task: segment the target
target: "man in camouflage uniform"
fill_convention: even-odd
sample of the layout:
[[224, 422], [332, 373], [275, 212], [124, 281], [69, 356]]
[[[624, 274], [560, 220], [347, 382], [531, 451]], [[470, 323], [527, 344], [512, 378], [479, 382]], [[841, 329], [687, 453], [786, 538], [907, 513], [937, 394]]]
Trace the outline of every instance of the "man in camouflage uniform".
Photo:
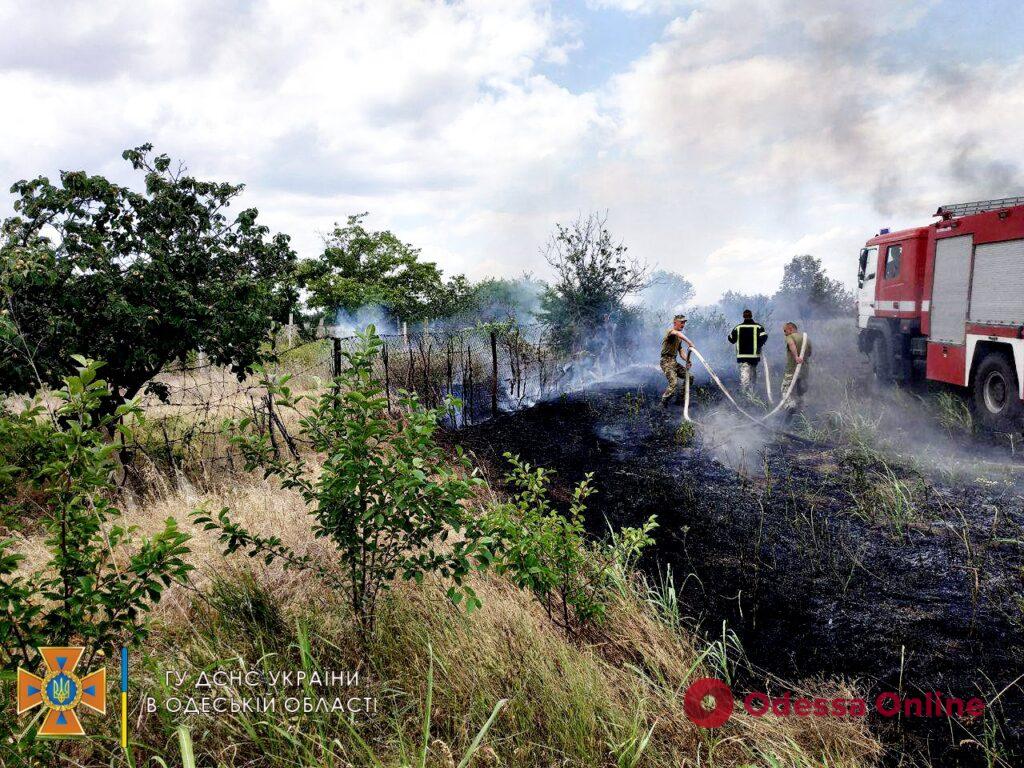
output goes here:
[[[799, 376], [791, 394], [784, 407], [786, 412], [786, 421], [790, 420], [803, 409], [805, 395], [807, 391], [810, 378], [809, 358], [813, 352], [809, 338], [804, 346], [805, 333], [799, 332], [796, 323], [788, 322], [783, 325], [787, 355], [787, 362], [784, 377], [782, 383], [782, 396], [786, 393], [795, 374], [797, 365], [802, 363]], [[804, 349], [801, 357], [801, 349]]]
[[[672, 327], [667, 332], [663, 340], [660, 362], [660, 367], [666, 377], [668, 385], [662, 396], [661, 401], [662, 406], [666, 407], [674, 395], [681, 399], [681, 393], [677, 393], [680, 376], [689, 376], [691, 342], [682, 332], [686, 319], [684, 315], [675, 315]], [[684, 343], [687, 347], [685, 366], [676, 360]]]

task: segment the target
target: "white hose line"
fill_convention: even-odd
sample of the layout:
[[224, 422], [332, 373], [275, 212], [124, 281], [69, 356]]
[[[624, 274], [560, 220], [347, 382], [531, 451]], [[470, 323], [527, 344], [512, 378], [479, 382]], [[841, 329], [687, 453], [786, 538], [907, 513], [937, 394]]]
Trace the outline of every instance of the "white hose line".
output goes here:
[[[721, 390], [726, 397], [734, 406], [738, 410], [746, 417], [756, 422], [756, 418], [744, 410], [739, 404], [721, 381], [710, 365], [696, 347], [690, 347], [707, 370], [712, 379]], [[689, 377], [687, 377], [687, 385], [689, 382]]]
[[684, 390], [684, 404], [683, 415], [685, 421], [692, 421], [689, 415], [690, 395], [690, 369], [688, 366], [685, 373]]
[[770, 405], [774, 405], [774, 400], [771, 389], [770, 378], [770, 374], [767, 357], [762, 355], [762, 360], [764, 367], [764, 379], [767, 399]]
[[766, 414], [762, 419], [766, 419], [780, 410], [788, 400], [796, 385], [802, 369], [805, 354], [809, 338], [808, 334], [804, 332], [798, 357], [801, 358], [794, 370], [794, 374], [788, 387], [778, 405]]
[[[798, 380], [803, 364], [802, 360], [808, 341], [808, 335], [804, 333], [799, 356], [802, 361], [797, 363], [793, 377], [781, 400], [772, 410], [760, 417], [755, 417], [742, 408], [722, 382], [708, 362], [696, 347], [691, 348], [708, 372], [712, 379], [727, 398], [741, 414], [756, 424], [760, 425], [766, 420], [777, 413], [789, 399]], [[687, 371], [684, 394], [684, 420], [693, 421], [688, 414], [689, 396], [689, 371]]]

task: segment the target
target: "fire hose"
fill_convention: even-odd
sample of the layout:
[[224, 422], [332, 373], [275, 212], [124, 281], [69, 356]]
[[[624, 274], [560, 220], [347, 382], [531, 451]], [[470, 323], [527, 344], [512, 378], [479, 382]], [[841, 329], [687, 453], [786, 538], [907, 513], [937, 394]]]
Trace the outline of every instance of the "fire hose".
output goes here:
[[[690, 346], [692, 351], [705, 368], [712, 379], [729, 401], [742, 415], [755, 424], [760, 427], [781, 433], [800, 441], [815, 444], [817, 443], [793, 434], [767, 426], [764, 422], [785, 406], [793, 392], [799, 378], [808, 341], [808, 335], [804, 332], [797, 363], [792, 377], [778, 404], [763, 416], [757, 417], [749, 413], [739, 404], [708, 362], [696, 347]], [[689, 414], [690, 394], [690, 373], [687, 369], [684, 385], [684, 407], [683, 414], [684, 420], [695, 423]], [[768, 370], [766, 365], [765, 373], [766, 385], [771, 403], [770, 384]]]

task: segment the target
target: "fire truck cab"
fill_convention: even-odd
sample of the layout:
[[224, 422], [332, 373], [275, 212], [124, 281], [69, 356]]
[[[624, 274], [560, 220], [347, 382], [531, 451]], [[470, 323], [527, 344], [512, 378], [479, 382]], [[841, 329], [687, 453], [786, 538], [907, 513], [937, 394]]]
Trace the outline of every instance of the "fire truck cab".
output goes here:
[[870, 356], [875, 376], [881, 382], [906, 382], [923, 378], [962, 387], [971, 392], [977, 417], [987, 428], [1009, 428], [1024, 412], [1024, 196], [941, 206], [935, 214], [940, 219], [931, 225], [894, 232], [884, 230], [868, 241], [860, 252], [857, 301], [860, 351]]

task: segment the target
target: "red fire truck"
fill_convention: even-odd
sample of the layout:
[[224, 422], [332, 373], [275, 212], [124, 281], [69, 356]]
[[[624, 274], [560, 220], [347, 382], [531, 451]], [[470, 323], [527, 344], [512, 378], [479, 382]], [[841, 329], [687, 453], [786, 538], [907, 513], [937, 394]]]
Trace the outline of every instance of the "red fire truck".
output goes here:
[[931, 225], [893, 232], [884, 229], [861, 249], [858, 276], [859, 349], [870, 356], [876, 377], [882, 382], [904, 382], [924, 378], [970, 389], [978, 418], [989, 428], [1004, 428], [1015, 422], [1024, 410], [1024, 196], [941, 206], [935, 215], [940, 219]]

